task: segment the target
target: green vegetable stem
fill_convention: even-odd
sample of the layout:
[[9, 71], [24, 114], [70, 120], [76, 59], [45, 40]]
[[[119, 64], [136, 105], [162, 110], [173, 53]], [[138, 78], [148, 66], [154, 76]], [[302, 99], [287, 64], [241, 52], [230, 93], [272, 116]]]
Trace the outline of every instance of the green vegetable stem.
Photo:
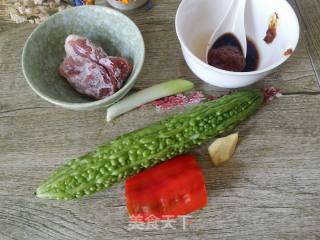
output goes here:
[[172, 80], [152, 86], [152, 87], [144, 89], [131, 95], [116, 103], [109, 108], [108, 107], [106, 119], [108, 122], [111, 121], [118, 116], [127, 112], [135, 108], [152, 101], [161, 98], [179, 93], [190, 90], [194, 87], [193, 83], [189, 81], [181, 79]]

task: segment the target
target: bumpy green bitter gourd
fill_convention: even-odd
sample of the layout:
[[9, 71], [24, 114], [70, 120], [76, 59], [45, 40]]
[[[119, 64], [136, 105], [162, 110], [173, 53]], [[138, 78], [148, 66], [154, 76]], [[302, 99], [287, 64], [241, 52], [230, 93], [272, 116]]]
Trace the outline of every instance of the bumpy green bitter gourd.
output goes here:
[[221, 98], [217, 100], [201, 104], [188, 110], [182, 114], [174, 116], [139, 130], [123, 135], [112, 141], [103, 145], [94, 151], [83, 156], [72, 160], [60, 169], [54, 174], [43, 184], [36, 190], [36, 195], [41, 198], [69, 200], [92, 194], [116, 183], [124, 179], [128, 176], [133, 175], [144, 169], [183, 153], [204, 142], [211, 137], [215, 137], [232, 128], [240, 122], [248, 117], [260, 106], [263, 101], [263, 93], [259, 90], [249, 90], [235, 93]]

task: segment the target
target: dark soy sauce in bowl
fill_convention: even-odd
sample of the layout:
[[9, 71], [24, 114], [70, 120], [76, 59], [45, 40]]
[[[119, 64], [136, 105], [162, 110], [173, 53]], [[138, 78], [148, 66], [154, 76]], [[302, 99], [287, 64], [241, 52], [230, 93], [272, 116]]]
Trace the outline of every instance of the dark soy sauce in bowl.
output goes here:
[[219, 38], [217, 40], [213, 45], [208, 54], [208, 64], [217, 68], [222, 69], [227, 71], [240, 72], [249, 72], [254, 71], [258, 69], [259, 63], [260, 58], [258, 50], [253, 41], [247, 38], [247, 54], [246, 58], [244, 58], [242, 49], [240, 44], [238, 40], [234, 35], [230, 33], [226, 33]]

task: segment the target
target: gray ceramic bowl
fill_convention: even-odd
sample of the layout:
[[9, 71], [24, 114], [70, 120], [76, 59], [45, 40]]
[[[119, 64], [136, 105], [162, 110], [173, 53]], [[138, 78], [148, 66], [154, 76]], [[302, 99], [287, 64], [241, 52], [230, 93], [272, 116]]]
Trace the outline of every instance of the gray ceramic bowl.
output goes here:
[[[42, 98], [52, 103], [65, 108], [75, 110], [91, 110], [110, 105], [124, 97], [133, 86], [142, 68], [143, 64], [145, 51], [143, 38], [138, 28], [128, 17], [117, 11], [109, 8], [96, 6], [85, 6], [81, 7], [76, 7], [65, 10], [54, 15], [36, 28], [28, 39], [23, 50], [22, 61], [23, 71], [26, 79], [32, 89]], [[76, 92], [69, 84], [66, 79], [60, 77], [57, 70], [65, 55], [64, 46], [64, 41], [69, 34], [75, 34], [87, 37], [94, 42], [102, 46], [105, 51], [110, 55], [127, 57], [133, 64], [133, 71], [123, 87], [118, 92], [111, 96], [101, 100], [93, 100]]]

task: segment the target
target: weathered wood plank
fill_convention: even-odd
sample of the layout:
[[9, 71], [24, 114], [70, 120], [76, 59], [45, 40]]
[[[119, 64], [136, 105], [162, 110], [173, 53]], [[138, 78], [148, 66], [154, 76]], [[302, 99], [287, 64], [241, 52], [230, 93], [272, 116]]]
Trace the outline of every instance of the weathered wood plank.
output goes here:
[[[239, 127], [241, 142], [232, 161], [219, 168], [212, 168], [206, 153], [206, 145], [195, 151], [200, 159], [200, 163], [205, 173], [209, 197], [208, 207], [193, 214], [192, 222], [184, 233], [180, 222], [175, 230], [167, 230], [165, 238], [170, 239], [182, 238], [195, 239], [205, 239], [210, 235], [212, 239], [315, 239], [319, 233], [320, 215], [320, 164], [319, 160], [320, 152], [320, 124], [318, 120], [320, 116], [320, 96], [296, 95], [286, 96], [263, 108], [247, 122]], [[145, 231], [127, 231], [128, 221], [125, 204], [123, 183], [83, 200], [68, 202], [49, 201], [37, 199], [32, 195], [35, 189], [47, 176], [68, 159], [88, 151], [120, 134], [143, 126], [149, 123], [163, 118], [163, 113], [155, 113], [153, 108], [137, 110], [118, 120], [112, 125], [105, 124], [102, 117], [104, 112], [81, 113], [56, 109], [39, 109], [23, 110], [0, 117], [1, 139], [7, 139], [0, 142], [1, 155], [0, 182], [0, 234], [18, 239], [123, 239], [133, 236], [144, 237]], [[148, 231], [149, 238], [163, 239], [162, 231]], [[148, 121], [134, 121], [139, 118]]]
[[[142, 30], [146, 44], [146, 59], [144, 67], [139, 80], [136, 85], [137, 88], [141, 88], [170, 79], [181, 77], [193, 80], [196, 84], [198, 89], [211, 92], [217, 88], [208, 85], [197, 79], [187, 67], [182, 56], [177, 38], [174, 29], [174, 10], [178, 5], [171, 2], [157, 5], [152, 11], [135, 11], [130, 15]], [[35, 26], [28, 24], [3, 24], [3, 30], [0, 34], [0, 48], [1, 52], [0, 65], [0, 82], [3, 87], [0, 90], [1, 103], [0, 104], [0, 111], [7, 111], [17, 109], [32, 107], [51, 107], [51, 105], [46, 103], [36, 96], [27, 85], [24, 79], [21, 69], [21, 55], [23, 46], [27, 38]], [[303, 42], [300, 42], [299, 48], [289, 61], [258, 85], [274, 85], [283, 89], [288, 92], [317, 91], [318, 87], [314, 71], [307, 51]]]
[[[5, 0], [0, 0], [0, 22], [3, 21], [9, 21], [9, 19], [7, 11], [7, 1]], [[1, 26], [1, 22], [0, 24]]]
[[[27, 85], [23, 77], [20, 63], [23, 44], [35, 26], [28, 24], [19, 25], [8, 23], [0, 23], [0, 208], [0, 239], [126, 239], [311, 239], [320, 239], [320, 147], [320, 95], [288, 95], [266, 106], [248, 121], [239, 127], [241, 142], [232, 161], [219, 168], [212, 168], [208, 158], [205, 145], [195, 151], [204, 170], [210, 201], [205, 209], [192, 214], [191, 223], [183, 231], [181, 219], [174, 225], [177, 229], [138, 231], [130, 231], [125, 204], [123, 183], [89, 198], [68, 202], [48, 201], [35, 198], [33, 194], [35, 188], [55, 170], [69, 159], [91, 150], [100, 144], [121, 134], [136, 129], [163, 118], [170, 113], [158, 113], [150, 106], [132, 112], [110, 124], [104, 123], [104, 110], [89, 112], [73, 112], [57, 108], [37, 97]], [[141, 88], [172, 78], [184, 77], [196, 82], [197, 88], [214, 94], [216, 89], [200, 82], [189, 70], [183, 60], [174, 31], [174, 14], [179, 1], [162, 1], [158, 0], [154, 9], [148, 12], [143, 9], [127, 13], [138, 25], [142, 31], [145, 39], [147, 51], [145, 66], [136, 87]], [[302, 40], [296, 52], [288, 62], [258, 85], [272, 84], [283, 89], [287, 92], [319, 92], [313, 65], [308, 54], [307, 43]], [[315, 1], [302, 0], [309, 3], [319, 4]]]
[[320, 21], [319, 16], [320, 6], [319, 1], [315, 0], [295, 0], [298, 7], [300, 11], [305, 28], [304, 29], [304, 33], [305, 37], [304, 39], [307, 43], [309, 53], [312, 59], [314, 69], [315, 69], [319, 83], [320, 85], [320, 37], [319, 33], [320, 29]]

